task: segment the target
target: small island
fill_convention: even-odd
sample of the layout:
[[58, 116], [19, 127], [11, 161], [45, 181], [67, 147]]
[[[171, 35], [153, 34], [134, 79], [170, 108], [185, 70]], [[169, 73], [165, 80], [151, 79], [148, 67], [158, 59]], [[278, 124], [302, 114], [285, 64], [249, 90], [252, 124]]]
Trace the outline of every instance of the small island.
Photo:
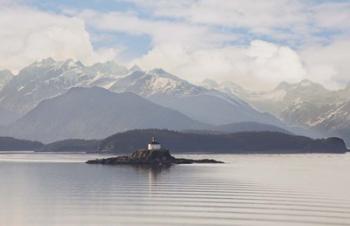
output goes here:
[[168, 166], [174, 164], [182, 164], [205, 163], [224, 163], [213, 159], [203, 159], [197, 160], [181, 158], [177, 158], [173, 157], [167, 149], [163, 149], [160, 144], [156, 140], [153, 136], [152, 141], [148, 144], [148, 148], [135, 151], [129, 156], [120, 156], [102, 159], [90, 160], [85, 163], [91, 164], [95, 164], [118, 165], [139, 165], [162, 166]]

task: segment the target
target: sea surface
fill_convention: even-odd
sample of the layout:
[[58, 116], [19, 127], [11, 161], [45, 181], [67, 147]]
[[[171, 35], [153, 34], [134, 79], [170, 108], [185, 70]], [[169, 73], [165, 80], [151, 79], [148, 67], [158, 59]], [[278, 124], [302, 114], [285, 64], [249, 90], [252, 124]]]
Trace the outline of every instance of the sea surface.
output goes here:
[[0, 153], [0, 226], [113, 226], [144, 225], [158, 226], [177, 225], [198, 225], [202, 226], [223, 225], [276, 225], [280, 226], [291, 225], [350, 225], [350, 154], [253, 155], [185, 155], [189, 158], [212, 158], [225, 161], [226, 164], [177, 165], [166, 169], [160, 170], [127, 166], [114, 166], [88, 165], [83, 162], [101, 156], [86, 154], [49, 154], [27, 153]]

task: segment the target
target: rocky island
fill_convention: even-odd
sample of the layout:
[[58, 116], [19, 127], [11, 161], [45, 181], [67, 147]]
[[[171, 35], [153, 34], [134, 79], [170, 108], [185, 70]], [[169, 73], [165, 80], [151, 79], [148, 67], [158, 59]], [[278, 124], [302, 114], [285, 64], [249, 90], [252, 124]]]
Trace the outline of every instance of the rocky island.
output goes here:
[[133, 165], [140, 165], [161, 166], [168, 166], [174, 164], [182, 164], [205, 163], [224, 163], [213, 159], [203, 159], [197, 160], [181, 158], [177, 158], [173, 157], [167, 149], [162, 149], [160, 144], [156, 141], [153, 136], [152, 141], [149, 145], [148, 143], [148, 148], [135, 151], [129, 156], [120, 156], [102, 159], [98, 159], [92, 160], [87, 161], [88, 164], [95, 164], [118, 165], [126, 165], [124, 164]]

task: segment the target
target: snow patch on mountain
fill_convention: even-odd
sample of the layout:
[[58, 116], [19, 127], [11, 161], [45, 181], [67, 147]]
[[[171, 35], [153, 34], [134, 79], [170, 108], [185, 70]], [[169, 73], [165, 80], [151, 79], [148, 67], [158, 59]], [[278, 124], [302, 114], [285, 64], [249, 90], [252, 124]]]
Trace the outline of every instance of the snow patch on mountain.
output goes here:
[[56, 61], [50, 57], [36, 62], [24, 68], [6, 84], [0, 93], [1, 102], [0, 103], [2, 106], [10, 111], [17, 112], [22, 115], [34, 108], [38, 103], [45, 99], [57, 96], [65, 92], [72, 87], [86, 87], [97, 86], [109, 88], [118, 78], [128, 73], [128, 69], [113, 62], [100, 63], [90, 66], [84, 66], [81, 62], [72, 60], [71, 59], [64, 61]]
[[126, 92], [131, 92], [146, 98], [156, 103], [180, 112], [196, 120], [211, 124], [223, 124], [236, 122], [251, 121], [280, 125], [279, 121], [271, 115], [259, 112], [232, 92], [229, 94], [216, 89], [210, 89], [197, 85], [193, 84], [159, 68], [153, 69], [148, 71], [144, 71], [136, 65], [129, 69], [114, 62], [108, 62], [95, 64], [91, 66], [85, 66], [81, 62], [73, 60], [57, 61], [51, 58], [47, 58], [36, 62], [24, 68], [15, 76], [6, 85], [0, 93], [0, 105], [11, 112], [16, 112], [22, 116], [39, 104], [43, 100], [64, 94], [68, 90], [73, 87], [101, 87], [117, 93]]

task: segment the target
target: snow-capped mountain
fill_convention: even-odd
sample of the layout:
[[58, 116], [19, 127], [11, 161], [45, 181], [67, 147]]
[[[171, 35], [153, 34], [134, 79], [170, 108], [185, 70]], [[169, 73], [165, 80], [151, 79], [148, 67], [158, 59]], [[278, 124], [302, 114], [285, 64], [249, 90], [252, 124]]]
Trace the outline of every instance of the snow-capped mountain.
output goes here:
[[[234, 93], [258, 109], [272, 113], [291, 126], [301, 126], [310, 129], [317, 134], [324, 136], [340, 136], [346, 140], [350, 145], [350, 86], [338, 91], [331, 91], [319, 84], [308, 80], [302, 80], [301, 82], [292, 84], [283, 82], [274, 89], [266, 92], [250, 92], [246, 90]], [[229, 90], [238, 90], [234, 84], [230, 89], [219, 83], [216, 88], [230, 95], [233, 93]], [[226, 86], [230, 83], [225, 83]]]
[[272, 113], [281, 117], [286, 112], [288, 112], [292, 109], [300, 109], [304, 105], [320, 107], [330, 103], [334, 103], [335, 98], [340, 95], [328, 90], [319, 84], [308, 80], [303, 80], [298, 83], [292, 83], [282, 82], [274, 89], [270, 91], [254, 92], [247, 90], [231, 82], [225, 82], [218, 84], [215, 88], [230, 95], [234, 95], [238, 96], [260, 110]]
[[234, 97], [239, 97], [243, 99], [245, 99], [246, 96], [250, 94], [250, 92], [244, 89], [244, 88], [237, 84], [231, 81], [224, 81], [219, 83], [213, 80], [209, 79], [205, 79], [200, 85], [208, 89], [211, 89], [218, 90], [227, 94]]
[[318, 114], [318, 117], [311, 121], [311, 126], [319, 131], [323, 132], [324, 134], [328, 134], [332, 136], [336, 136], [340, 137], [344, 139], [349, 146], [350, 144], [350, 101], [344, 101], [346, 102], [338, 103], [334, 104], [326, 110], [322, 111]]
[[192, 84], [185, 80], [179, 78], [161, 69], [155, 69], [147, 72], [139, 70], [134, 71], [128, 75], [116, 81], [110, 89], [115, 92], [132, 92], [151, 100], [156, 103], [172, 109], [177, 110], [196, 120], [207, 123], [216, 125], [236, 122], [251, 121], [261, 122], [281, 125], [281, 123], [272, 116], [268, 114], [261, 113], [239, 98], [233, 95], [229, 95], [217, 90], [213, 90]]
[[212, 80], [206, 79], [200, 84], [209, 89], [218, 90], [230, 96], [237, 96], [261, 111], [265, 112], [269, 112], [274, 114], [279, 115], [278, 113], [281, 108], [281, 103], [283, 103], [283, 99], [286, 95], [286, 91], [277, 87], [276, 89], [266, 92], [254, 92], [246, 89], [235, 83], [231, 81], [216, 82]]
[[[218, 125], [243, 122], [256, 122], [280, 126], [295, 132], [291, 127], [286, 127], [280, 120], [285, 122], [289, 125], [311, 129], [322, 135], [336, 135], [347, 136], [350, 125], [350, 86], [342, 90], [336, 91], [331, 91], [314, 82], [307, 80], [292, 84], [284, 82], [280, 84], [273, 90], [264, 92], [252, 92], [232, 82], [226, 82], [218, 83], [207, 79], [202, 85], [195, 85], [161, 69], [156, 69], [145, 71], [135, 65], [129, 69], [114, 62], [99, 63], [89, 66], [73, 60], [58, 61], [48, 58], [34, 63], [22, 69], [17, 75], [13, 75], [8, 71], [0, 71], [0, 110], [0, 125], [9, 124], [20, 118], [33, 109], [44, 100], [64, 94], [73, 87], [101, 87], [117, 93], [132, 92], [149, 100], [156, 104], [178, 111], [190, 118], [207, 124]], [[272, 114], [276, 116], [281, 120], [276, 119]]]
[[113, 62], [100, 63], [89, 66], [85, 66], [81, 62], [72, 60], [58, 61], [48, 58], [34, 63], [24, 68], [6, 84], [0, 93], [0, 103], [2, 108], [9, 112], [14, 112], [17, 118], [22, 116], [31, 110], [42, 101], [62, 94], [73, 87], [91, 87], [95, 86], [105, 88], [117, 93], [126, 92], [132, 92], [156, 103], [178, 111], [196, 120], [206, 123], [219, 125], [223, 124], [246, 121], [252, 121], [271, 124], [282, 125], [279, 121], [271, 115], [259, 112], [248, 104], [236, 96], [226, 94], [220, 91], [206, 88], [192, 84], [185, 80], [179, 78], [161, 69], [155, 69], [148, 71], [144, 71], [137, 66], [128, 69]]
[[73, 87], [85, 87], [98, 86], [108, 88], [113, 84], [118, 77], [128, 72], [127, 68], [120, 66], [113, 62], [100, 63], [90, 66], [84, 66], [81, 62], [72, 60], [60, 61], [56, 61], [51, 58], [49, 58], [34, 63], [24, 68], [5, 85], [0, 93], [0, 105], [4, 108], [9, 111], [18, 113], [18, 115], [23, 115], [35, 107], [40, 102], [45, 99], [53, 97], [64, 93], [69, 89]]
[[[73, 60], [58, 61], [48, 58], [34, 63], [22, 69], [16, 76], [5, 70], [0, 72], [0, 125], [9, 124], [20, 118], [33, 109], [44, 100], [64, 94], [73, 87], [101, 87], [117, 93], [132, 92], [149, 100], [156, 104], [178, 111], [188, 117], [200, 122], [213, 125], [218, 125], [243, 122], [255, 122], [276, 125], [298, 134], [300, 126], [306, 128], [307, 133], [310, 128], [322, 135], [340, 135], [344, 138], [350, 134], [350, 86], [338, 91], [328, 90], [321, 85], [308, 80], [293, 84], [284, 82], [280, 84], [273, 90], [264, 92], [252, 92], [230, 81], [219, 83], [208, 79], [201, 85], [195, 85], [161, 69], [156, 69], [145, 71], [135, 65], [129, 69], [114, 62], [99, 63], [89, 66]], [[286, 127], [281, 120], [294, 128]]]
[[[310, 127], [315, 127], [319, 123], [321, 118], [325, 117], [324, 115], [341, 105], [345, 99], [341, 98], [341, 96], [317, 83], [308, 80], [304, 80], [294, 84], [283, 82], [272, 91], [268, 92], [262, 94], [260, 99], [256, 95], [252, 102], [258, 103], [260, 107], [265, 107], [265, 109], [276, 114], [282, 119], [288, 123], [294, 125], [300, 125]], [[266, 98], [266, 96], [270, 96], [273, 98]]]
[[184, 95], [196, 95], [200, 93], [205, 90], [203, 87], [193, 85], [188, 82], [177, 77], [161, 69], [154, 69], [147, 72], [140, 70], [136, 70], [134, 69], [129, 75], [116, 81], [109, 89], [116, 92], [123, 92], [127, 91], [136, 93], [142, 96], [149, 96], [161, 94]]

